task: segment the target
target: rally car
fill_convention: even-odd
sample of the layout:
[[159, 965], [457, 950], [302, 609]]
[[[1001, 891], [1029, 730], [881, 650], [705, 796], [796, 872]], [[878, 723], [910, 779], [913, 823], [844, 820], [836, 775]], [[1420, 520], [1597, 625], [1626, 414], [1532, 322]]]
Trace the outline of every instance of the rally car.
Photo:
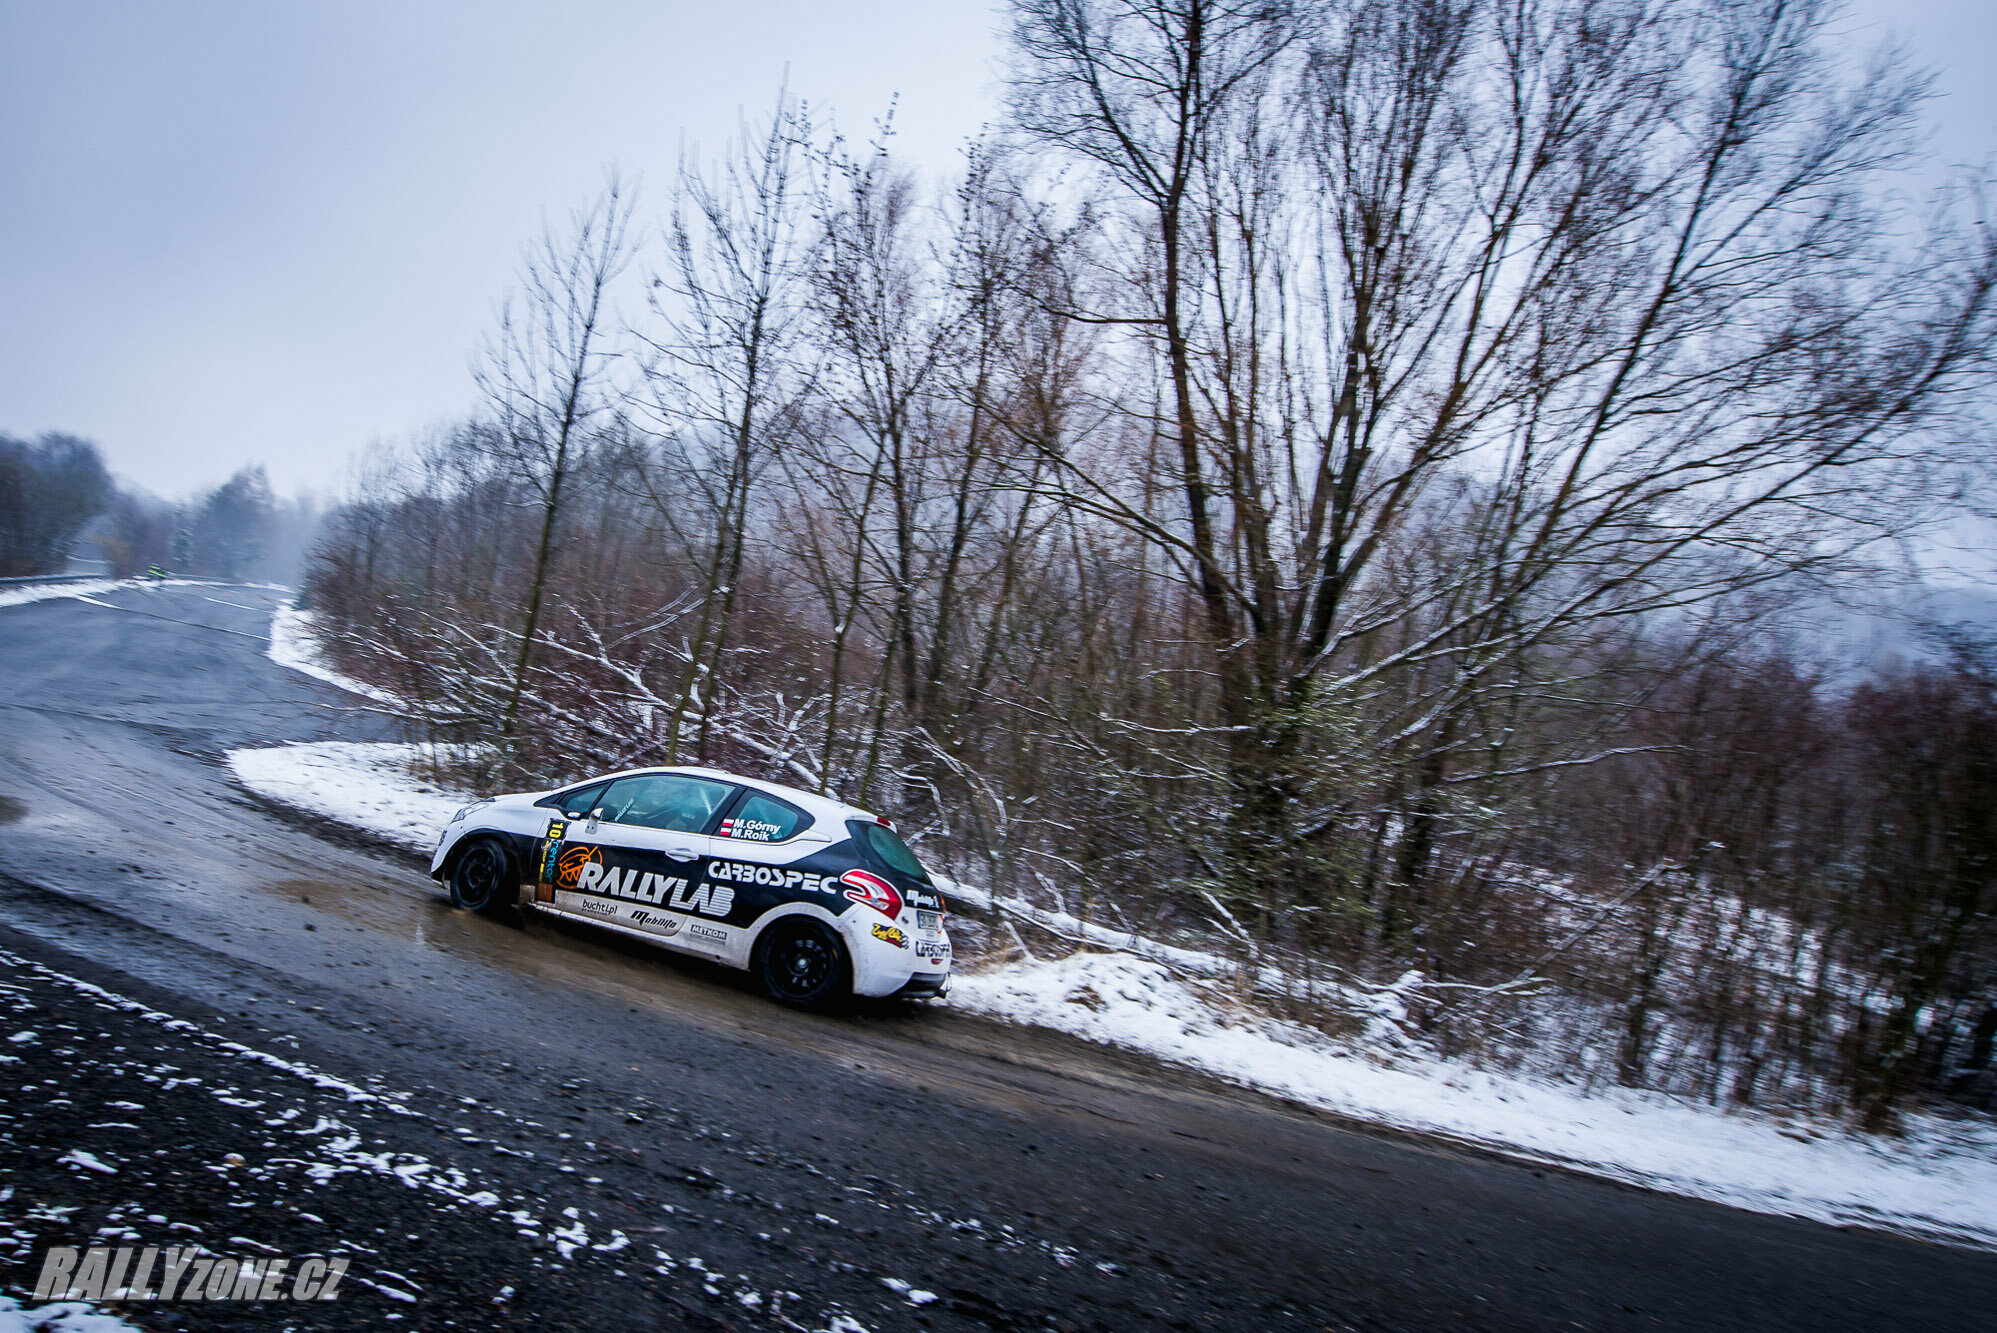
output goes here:
[[441, 835], [429, 870], [460, 907], [491, 913], [519, 907], [584, 921], [652, 943], [752, 971], [776, 1000], [798, 1006], [822, 1006], [846, 995], [931, 997], [947, 989], [952, 954], [944, 922], [945, 904], [927, 872], [887, 820], [827, 797], [707, 768], [643, 768], [599, 777], [552, 791], [515, 794], [479, 801], [458, 811]]

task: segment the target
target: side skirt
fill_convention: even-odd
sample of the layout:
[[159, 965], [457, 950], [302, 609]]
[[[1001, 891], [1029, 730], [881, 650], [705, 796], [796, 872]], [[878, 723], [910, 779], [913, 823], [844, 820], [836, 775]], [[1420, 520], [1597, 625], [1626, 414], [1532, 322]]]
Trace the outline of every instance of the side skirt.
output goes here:
[[722, 956], [706, 952], [681, 948], [662, 936], [616, 922], [598, 919], [564, 911], [553, 904], [529, 901], [524, 906], [555, 918], [621, 934], [664, 950], [728, 966], [735, 966]]

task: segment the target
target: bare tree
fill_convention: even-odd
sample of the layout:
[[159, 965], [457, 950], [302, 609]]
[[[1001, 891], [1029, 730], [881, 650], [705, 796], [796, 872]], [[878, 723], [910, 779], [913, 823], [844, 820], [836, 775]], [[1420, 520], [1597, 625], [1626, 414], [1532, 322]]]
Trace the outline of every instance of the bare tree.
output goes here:
[[1304, 45], [1287, 10], [1063, 1], [1020, 6], [1018, 98], [1023, 125], [1043, 141], [1097, 165], [1131, 216], [1130, 309], [1078, 316], [1133, 320], [1165, 363], [1183, 522], [1142, 514], [1119, 460], [1068, 470], [1069, 499], [1133, 529], [1176, 560], [1204, 610], [1218, 695], [1212, 722], [1229, 737], [1233, 878], [1257, 894], [1343, 875], [1295, 854], [1315, 830], [1338, 837], [1337, 802], [1308, 780], [1316, 727], [1392, 759], [1374, 836], [1395, 842], [1394, 873], [1420, 893], [1453, 789], [1570, 756], [1525, 754], [1519, 706], [1558, 691], [1545, 665], [1600, 655], [1588, 640], [1810, 567], [1826, 567], [1917, 515], [1927, 431], [1987, 376], [1997, 251], [1982, 228], [1937, 231], [1918, 255], [1899, 253], [1877, 178], [1903, 152], [1920, 85], [1882, 63], [1856, 88], [1841, 87], [1824, 40], [1825, 6], [1781, 1], [1695, 10], [1361, 0], [1322, 7]]
[[[1240, 107], [1263, 96], [1275, 66], [1295, 36], [1293, 8], [1280, 0], [1030, 0], [1016, 8], [1014, 110], [1025, 132], [1096, 164], [1136, 209], [1142, 243], [1158, 262], [1140, 281], [1140, 311], [1118, 317], [1153, 334], [1165, 357], [1175, 477], [1184, 508], [1184, 527], [1150, 524], [1151, 534], [1167, 538], [1198, 595], [1220, 676], [1224, 725], [1236, 736], [1235, 757], [1256, 776], [1247, 778], [1234, 854], [1238, 863], [1259, 868], [1273, 829], [1253, 813], [1270, 803], [1253, 733], [1271, 713], [1256, 700], [1256, 678], [1243, 653], [1240, 589], [1230, 587], [1229, 539], [1216, 522], [1216, 485], [1208, 459], [1210, 431], [1197, 402], [1194, 341], [1204, 265], [1196, 232], [1202, 162], [1218, 150]], [[1104, 489], [1092, 499], [1125, 519], [1136, 517], [1127, 502]]]
[[863, 795], [873, 786], [897, 676], [905, 708], [920, 708], [917, 591], [924, 536], [920, 520], [936, 475], [932, 466], [952, 425], [940, 414], [942, 375], [957, 351], [961, 315], [928, 258], [920, 197], [913, 177], [897, 166], [882, 141], [858, 160], [834, 151], [834, 188], [823, 205], [825, 242], [814, 285], [815, 313], [826, 343], [822, 377], [828, 411], [809, 459], [845, 516], [853, 553], [843, 607], [835, 607], [834, 704], [828, 711], [827, 772], [835, 741], [844, 652], [855, 614], [865, 614], [884, 601], [883, 646], [860, 782]]
[[538, 536], [533, 553], [512, 676], [499, 724], [501, 739], [511, 741], [546, 593], [567, 486], [598, 441], [598, 432], [614, 405], [607, 374], [615, 350], [607, 345], [611, 316], [607, 303], [611, 286], [632, 259], [627, 230], [633, 204], [615, 176], [592, 204], [572, 214], [565, 233], [545, 229], [524, 260], [518, 293], [502, 306], [499, 328], [487, 344], [475, 374], [497, 428], [490, 442], [510, 477], [528, 488], [538, 519]]
[[696, 162], [682, 160], [667, 238], [667, 265], [652, 281], [654, 307], [664, 331], [649, 342], [650, 404], [666, 421], [682, 456], [675, 478], [691, 480], [700, 498], [697, 520], [689, 525], [685, 502], [651, 485], [651, 500], [680, 528], [706, 526], [700, 596], [686, 669], [669, 710], [668, 762], [678, 754], [681, 720], [698, 696], [701, 720], [694, 751], [702, 755], [717, 696], [716, 667], [727, 646], [739, 596], [753, 487], [780, 442], [792, 432], [811, 374], [793, 363], [815, 250], [807, 212], [813, 194], [802, 176], [812, 133], [808, 114], [782, 93], [760, 137], [745, 127], [712, 176]]

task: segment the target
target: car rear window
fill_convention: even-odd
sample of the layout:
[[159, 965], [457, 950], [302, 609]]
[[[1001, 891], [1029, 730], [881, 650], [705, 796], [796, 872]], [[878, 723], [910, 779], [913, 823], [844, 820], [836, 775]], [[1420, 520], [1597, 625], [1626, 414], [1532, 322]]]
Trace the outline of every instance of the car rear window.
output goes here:
[[850, 825], [857, 837], [864, 840], [876, 855], [891, 868], [901, 873], [926, 880], [927, 873], [916, 856], [893, 830], [879, 824], [853, 821]]

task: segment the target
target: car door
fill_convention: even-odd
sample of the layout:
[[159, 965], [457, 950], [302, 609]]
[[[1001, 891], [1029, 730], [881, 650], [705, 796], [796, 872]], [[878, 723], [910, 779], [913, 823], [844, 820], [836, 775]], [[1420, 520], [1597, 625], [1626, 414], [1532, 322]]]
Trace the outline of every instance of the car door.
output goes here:
[[702, 868], [714, 845], [706, 831], [738, 789], [731, 783], [683, 774], [644, 774], [616, 779], [606, 788], [587, 821], [568, 826], [554, 898], [556, 908], [576, 916], [637, 929], [676, 947], [709, 954], [725, 952], [727, 936], [705, 920], [713, 915], [713, 889], [702, 882]]
[[833, 867], [818, 856], [830, 843], [828, 831], [815, 826], [811, 816], [793, 803], [752, 788], [745, 788], [742, 798], [725, 811], [714, 832], [714, 859], [706, 864], [709, 878], [728, 882], [734, 889], [729, 923], [747, 931], [770, 909], [801, 900], [815, 901], [833, 911], [841, 905], [838, 889], [827, 886], [827, 869], [834, 876], [846, 867]]

